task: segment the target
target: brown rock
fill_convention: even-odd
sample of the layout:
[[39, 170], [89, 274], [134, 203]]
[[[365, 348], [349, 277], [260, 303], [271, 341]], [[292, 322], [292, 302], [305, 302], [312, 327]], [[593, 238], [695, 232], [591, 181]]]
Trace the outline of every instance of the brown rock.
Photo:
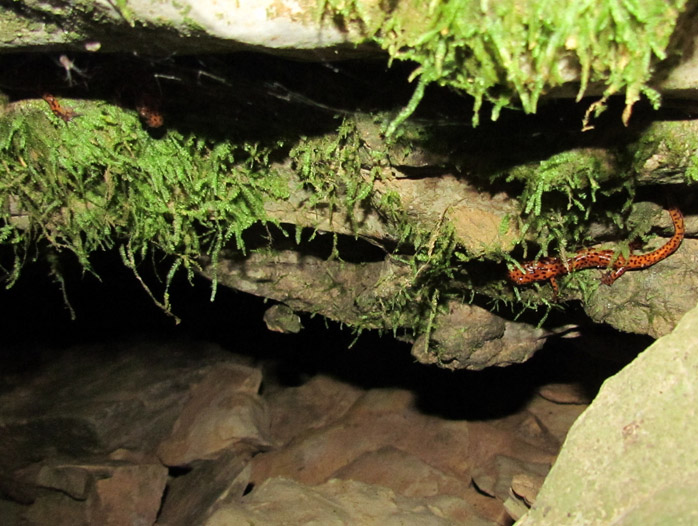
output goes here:
[[57, 459], [50, 459], [40, 463], [29, 466], [16, 472], [15, 477], [18, 482], [38, 488], [57, 490], [76, 500], [85, 500], [94, 483], [95, 473], [83, 464]]
[[585, 409], [586, 405], [570, 404], [559, 404], [550, 401], [540, 396], [532, 397], [527, 406], [527, 411], [535, 416], [548, 431], [556, 440], [558, 444], [563, 444], [568, 431], [573, 423]]
[[161, 513], [156, 524], [160, 526], [188, 526], [204, 524], [206, 520], [216, 508], [231, 501], [237, 501], [243, 494], [248, 483], [250, 473], [247, 455], [241, 454], [234, 451], [227, 451], [219, 459], [197, 462], [190, 473], [173, 479], [168, 485], [168, 489]]
[[0, 465], [7, 472], [50, 456], [58, 455], [75, 458], [87, 455], [104, 455], [119, 448], [151, 452], [167, 436], [187, 399], [190, 386], [204, 376], [214, 363], [230, 360], [229, 355], [217, 347], [206, 344], [155, 344], [145, 343], [86, 346], [72, 349], [31, 377], [25, 378], [20, 387], [0, 395]]
[[484, 526], [490, 524], [476, 517], [467, 522], [457, 522], [449, 517], [445, 511], [457, 514], [456, 497], [442, 497], [438, 500], [414, 499], [397, 495], [390, 489], [354, 481], [331, 480], [319, 486], [309, 487], [290, 479], [273, 478], [266, 481], [238, 504], [232, 504], [221, 508], [206, 522], [205, 526], [299, 525], [312, 524], [331, 526], [383, 526], [387, 525], [420, 526]]
[[556, 456], [556, 449], [548, 448], [542, 448], [530, 443], [530, 439], [522, 439], [512, 422], [504, 422], [510, 425], [506, 427], [501, 423], [495, 422], [470, 422], [471, 436], [471, 447], [469, 452], [472, 468], [479, 473], [492, 470], [496, 458], [501, 455], [522, 460], [526, 462], [545, 464], [552, 464]]
[[582, 385], [578, 383], [552, 383], [540, 387], [538, 391], [539, 395], [547, 400], [560, 404], [577, 404], [579, 405], [591, 403], [591, 397], [587, 389]]
[[167, 469], [158, 465], [123, 465], [115, 468], [111, 477], [96, 479], [94, 499], [89, 499], [91, 524], [110, 525], [116, 526], [136, 524], [151, 524], [155, 521], [161, 502], [167, 479]]
[[153, 524], [159, 510], [167, 476], [167, 468], [157, 464], [135, 465], [117, 461], [73, 463], [54, 461], [24, 470], [16, 476], [23, 477], [26, 483], [34, 482], [38, 489], [36, 498], [21, 516], [21, 524], [29, 526], [34, 525], [72, 526], [91, 525], [118, 526], [136, 524]]
[[411, 497], [424, 497], [442, 494], [461, 496], [469, 491], [469, 485], [461, 480], [446, 474], [432, 467], [413, 455], [390, 446], [386, 446], [376, 451], [366, 452], [353, 461], [333, 474], [331, 478], [337, 478], [345, 480], [353, 480], [388, 487], [400, 495]]
[[3, 523], [6, 526], [20, 525], [23, 519], [22, 516], [26, 510], [26, 506], [12, 501], [0, 499], [0, 517], [2, 517]]
[[303, 328], [301, 322], [300, 317], [288, 306], [281, 304], [277, 304], [268, 308], [264, 314], [263, 319], [268, 329], [271, 331], [283, 333], [298, 333]]
[[170, 436], [161, 443], [157, 450], [157, 454], [165, 465], [174, 466], [184, 466], [196, 460], [217, 458], [224, 450], [243, 443], [255, 450], [263, 449], [271, 445], [268, 437], [269, 419], [265, 403], [257, 393], [262, 380], [261, 372], [257, 369], [235, 364], [220, 364], [214, 368], [196, 385], [192, 388], [189, 400], [181, 412], [175, 423]]
[[[352, 480], [389, 488], [399, 495], [420, 498], [433, 498], [449, 511], [446, 515], [457, 520], [458, 524], [469, 523], [478, 517], [497, 524], [502, 515], [502, 506], [496, 500], [482, 496], [473, 486], [454, 476], [443, 472], [427, 464], [415, 456], [391, 446], [387, 446], [375, 451], [365, 453], [332, 475], [332, 479]], [[450, 501], [446, 496], [459, 497]], [[430, 499], [430, 504], [435, 501]]]
[[309, 484], [319, 484], [329, 479], [333, 474], [363, 454], [389, 445], [411, 454], [428, 464], [467, 483], [470, 481], [468, 460], [469, 442], [468, 423], [463, 421], [447, 421], [419, 413], [414, 406], [413, 394], [407, 391], [394, 389], [377, 389], [369, 391], [354, 404], [344, 417], [325, 427], [311, 430], [297, 437], [283, 449], [259, 455], [253, 459], [252, 481], [257, 484], [271, 476], [285, 476]]
[[303, 431], [320, 428], [340, 418], [356, 401], [363, 391], [351, 385], [326, 376], [318, 375], [299, 387], [294, 387], [281, 390], [268, 397], [268, 404], [270, 409], [271, 433], [275, 444], [281, 445], [286, 443]]
[[514, 494], [522, 499], [528, 507], [532, 506], [535, 502], [538, 493], [544, 481], [545, 476], [529, 473], [519, 473], [513, 476], [511, 484], [511, 490]]
[[[473, 479], [479, 490], [498, 499], [503, 502], [509, 498], [513, 480], [517, 477], [518, 491], [525, 491], [522, 482], [527, 475], [529, 481], [542, 480], [547, 474], [551, 466], [547, 464], [525, 462], [515, 458], [498, 455], [494, 462], [494, 472], [474, 470]], [[538, 489], [526, 491], [526, 497], [534, 499]]]
[[437, 364], [441, 367], [451, 369], [481, 370], [488, 367], [509, 365], [527, 361], [545, 342], [549, 332], [526, 324], [506, 320], [489, 311], [477, 306], [450, 302], [447, 311], [437, 315], [434, 323], [436, 328], [428, 335], [429, 345], [425, 345], [426, 334], [419, 336], [413, 344], [411, 352], [417, 361], [426, 364]]

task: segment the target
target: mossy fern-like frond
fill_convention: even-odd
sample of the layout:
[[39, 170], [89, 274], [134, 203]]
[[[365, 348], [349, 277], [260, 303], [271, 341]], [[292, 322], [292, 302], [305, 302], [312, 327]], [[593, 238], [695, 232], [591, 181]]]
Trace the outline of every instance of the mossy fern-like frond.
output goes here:
[[[576, 249], [593, 240], [588, 237], [589, 223], [593, 216], [598, 220], [598, 214], [603, 213], [617, 225], [620, 221], [620, 215], [631, 205], [634, 194], [632, 180], [619, 171], [619, 164], [612, 156], [602, 155], [598, 150], [576, 149], [555, 154], [542, 161], [520, 165], [505, 172], [494, 175], [493, 179], [505, 178], [509, 182], [516, 181], [524, 185], [519, 198], [521, 210], [518, 227], [522, 238], [536, 239], [541, 247], [536, 257], [548, 255], [551, 243], [555, 246], [557, 253], [565, 255], [566, 249]], [[599, 196], [608, 197], [626, 193], [626, 199], [620, 210], [600, 210], [596, 204]]]
[[370, 197], [375, 179], [381, 175], [375, 158], [370, 164], [375, 168], [362, 172], [364, 165], [362, 154], [365, 149], [355, 123], [351, 118], [345, 118], [340, 124], [335, 135], [324, 135], [320, 137], [303, 137], [289, 154], [296, 172], [304, 184], [312, 190], [311, 201], [306, 205], [313, 207], [321, 203], [330, 208], [331, 215], [336, 209], [342, 209], [350, 222], [354, 221], [354, 211], [362, 202]]
[[491, 116], [495, 120], [503, 106], [518, 105], [528, 113], [535, 112], [539, 98], [550, 89], [571, 81], [579, 82], [578, 99], [583, 96], [592, 82], [603, 86], [601, 100], [591, 110], [603, 110], [606, 97], [625, 92], [626, 108], [622, 119], [627, 122], [633, 105], [643, 93], [657, 106], [660, 97], [649, 85], [653, 62], [665, 58], [667, 46], [678, 17], [685, 5], [685, 0], [651, 0], [640, 2], [630, 0], [572, 1], [544, 0], [447, 0], [428, 2], [412, 0], [391, 5], [351, 0], [321, 0], [318, 9], [330, 19], [341, 19], [346, 23], [359, 20], [367, 38], [378, 43], [395, 59], [414, 61], [419, 65], [411, 77], [419, 79], [412, 99], [387, 131], [394, 132], [397, 125], [414, 111], [428, 84], [435, 83], [462, 91], [474, 98], [473, 124], [477, 124], [482, 103], [486, 100], [493, 105]]
[[263, 204], [266, 197], [283, 198], [289, 194], [281, 179], [272, 175], [268, 157], [274, 146], [209, 140], [170, 129], [162, 138], [151, 137], [142, 127], [136, 114], [106, 103], [67, 101], [81, 115], [67, 124], [54, 117], [42, 101], [27, 100], [16, 104], [0, 116], [0, 157], [5, 175], [0, 181], [0, 232], [6, 243], [17, 245], [47, 240], [57, 251], [71, 250], [84, 267], [90, 269], [90, 253], [127, 243], [126, 258], [133, 266], [151, 250], [156, 249], [178, 260], [177, 266], [192, 271], [203, 254], [215, 260], [223, 245], [232, 240], [240, 250], [245, 250], [241, 234], [253, 224], [266, 218]]

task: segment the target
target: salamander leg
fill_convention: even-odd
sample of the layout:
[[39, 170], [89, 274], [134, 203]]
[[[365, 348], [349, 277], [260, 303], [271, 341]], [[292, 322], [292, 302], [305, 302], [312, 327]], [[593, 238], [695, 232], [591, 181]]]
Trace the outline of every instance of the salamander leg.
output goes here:
[[628, 267], [621, 267], [621, 268], [611, 271], [603, 275], [601, 279], [602, 283], [609, 286], [613, 284], [615, 280], [622, 276], [626, 271]]
[[554, 276], [550, 278], [550, 283], [553, 289], [553, 297], [554, 301], [558, 301], [559, 288], [558, 284]]

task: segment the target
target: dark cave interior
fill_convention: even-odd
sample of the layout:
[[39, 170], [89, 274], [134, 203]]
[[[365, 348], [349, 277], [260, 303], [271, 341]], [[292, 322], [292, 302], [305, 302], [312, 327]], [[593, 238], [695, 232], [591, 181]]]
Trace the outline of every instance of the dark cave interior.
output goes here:
[[[297, 334], [281, 334], [267, 330], [263, 320], [264, 311], [274, 303], [248, 294], [220, 287], [213, 302], [209, 280], [197, 277], [190, 284], [184, 275], [177, 276], [171, 288], [172, 310], [182, 321], [178, 324], [153, 303], [129, 270], [123, 266], [117, 253], [113, 251], [94, 255], [94, 270], [100, 277], [84, 272], [77, 263], [64, 267], [65, 291], [75, 314], [74, 320], [64, 301], [61, 289], [53, 280], [45, 263], [29, 263], [13, 288], [1, 291], [0, 315], [4, 335], [1, 355], [2, 371], [12, 376], [30, 374], [71, 346], [116, 341], [203, 341], [219, 343], [225, 350], [253, 358], [281, 385], [299, 385], [315, 374], [324, 373], [364, 388], [395, 387], [413, 390], [427, 412], [455, 418], [492, 418], [516, 412], [536, 391], [537, 387], [549, 383], [580, 383], [592, 398], [604, 379], [617, 371], [651, 342], [650, 338], [625, 334], [584, 321], [581, 311], [575, 317], [586, 326], [577, 339], [552, 338], [528, 363], [478, 371], [450, 371], [415, 363], [408, 344], [399, 341], [391, 335], [366, 330], [357, 336], [352, 330], [318, 316], [302, 315], [303, 330]], [[159, 284], [159, 264], [147, 262], [141, 266], [142, 278], [156, 290]], [[551, 314], [547, 323], [568, 322], [575, 316], [574, 310]]]
[[[297, 335], [277, 334], [266, 330], [261, 316], [271, 304], [257, 297], [219, 287], [215, 300], [210, 302], [210, 282], [198, 277], [190, 284], [183, 275], [176, 276], [170, 293], [174, 313], [183, 321], [178, 325], [152, 302], [114, 250], [91, 255], [95, 274], [87, 273], [68, 255], [61, 255], [67, 297], [76, 315], [73, 321], [59, 286], [42, 257], [26, 265], [17, 284], [2, 292], [1, 317], [3, 328], [2, 371], [13, 373], [29, 371], [73, 344], [138, 338], [166, 340], [191, 339], [217, 342], [232, 352], [250, 355], [272, 367], [280, 382], [294, 385], [321, 371], [366, 387], [401, 386], [417, 390], [426, 408], [464, 417], [485, 417], [514, 411], [544, 382], [581, 381], [592, 395], [603, 380], [652, 342], [649, 338], [629, 335], [591, 324], [575, 306], [551, 313], [547, 325], [578, 323], [583, 329], [578, 339], [551, 339], [543, 350], [526, 364], [475, 372], [451, 372], [414, 363], [407, 346], [390, 335], [364, 331], [360, 336], [320, 317], [303, 316], [304, 331]], [[211, 134], [211, 111], [215, 111], [220, 133], [273, 136], [304, 133], [334, 128], [342, 112], [393, 111], [408, 101], [412, 88], [405, 80], [414, 66], [400, 63], [388, 69], [384, 61], [302, 62], [262, 55], [145, 57], [118, 55], [69, 54], [72, 61], [86, 73], [68, 79], [58, 53], [20, 53], [1, 56], [0, 88], [14, 100], [37, 97], [46, 90], [64, 97], [104, 98], [133, 107], [134, 94], [123, 86], [131, 84], [160, 94], [169, 125], [184, 130], [203, 126]], [[431, 87], [414, 117], [437, 125], [442, 133], [468, 137], [462, 147], [474, 150], [502, 147], [501, 136], [513, 133], [520, 150], [530, 157], [533, 143], [540, 155], [574, 145], [604, 143], [617, 133], [622, 102], [612, 102], [604, 118], [603, 132], [579, 134], [583, 107], [566, 100], [549, 101], [533, 117], [505, 109], [496, 124], [485, 118], [474, 134], [470, 123], [471, 103], [447, 89]], [[147, 284], [160, 293], [168, 262], [144, 261], [139, 270]], [[644, 107], [640, 103], [636, 110], [638, 130], [642, 127]], [[679, 109], [679, 118], [688, 118], [687, 110]], [[509, 144], [501, 151], [512, 152]]]

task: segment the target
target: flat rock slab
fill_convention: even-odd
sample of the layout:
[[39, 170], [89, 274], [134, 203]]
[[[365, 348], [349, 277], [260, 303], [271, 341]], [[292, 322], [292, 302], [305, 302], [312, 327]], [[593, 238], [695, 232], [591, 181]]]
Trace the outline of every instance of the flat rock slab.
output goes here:
[[206, 526], [249, 526], [263, 524], [287, 524], [291, 525], [318, 524], [325, 526], [361, 525], [366, 526], [451, 526], [457, 524], [461, 526], [491, 526], [491, 522], [470, 515], [465, 521], [458, 504], [467, 510], [469, 506], [455, 497], [443, 497], [432, 500], [414, 499], [397, 495], [390, 489], [358, 482], [334, 479], [313, 488], [289, 479], [273, 478], [267, 481], [240, 503], [221, 508], [206, 522]]
[[698, 390], [698, 354], [696, 350], [696, 335], [698, 331], [698, 308], [693, 308], [679, 323], [674, 331], [656, 342], [619, 373], [605, 382], [597, 397], [571, 428], [567, 439], [530, 512], [518, 522], [518, 526], [614, 525], [618, 526], [653, 525], [693, 525], [698, 523], [696, 500], [698, 472]]
[[206, 460], [198, 463], [188, 474], [174, 478], [168, 484], [168, 491], [156, 524], [158, 526], [189, 526], [203, 524], [213, 511], [228, 501], [236, 501], [243, 496], [249, 480], [249, 469], [248, 458], [234, 451], [228, 451], [216, 460]]
[[157, 516], [168, 475], [167, 469], [158, 463], [134, 465], [127, 462], [108, 460], [76, 463], [52, 460], [45, 463], [27, 468], [17, 475], [36, 488], [33, 504], [24, 510], [18, 523], [30, 526], [51, 524], [55, 526], [87, 526], [95, 524], [110, 525], [153, 524]]
[[167, 437], [190, 396], [190, 388], [210, 373], [215, 364], [231, 359], [231, 355], [215, 345], [205, 344], [138, 343], [134, 344], [109, 344], [72, 349], [11, 390], [0, 395], [0, 465], [9, 471], [51, 456], [81, 458], [87, 455], [105, 455], [119, 448], [151, 452]]
[[183, 466], [197, 460], [216, 458], [240, 442], [246, 444], [255, 450], [263, 449], [271, 445], [268, 436], [269, 420], [265, 402], [257, 394], [262, 381], [261, 370], [236, 364], [223, 363], [211, 371], [191, 389], [189, 399], [175, 422], [172, 432], [158, 447], [157, 454], [166, 466]]
[[[317, 5], [314, 0], [291, 1], [283, 0], [185, 0], [178, 2], [153, 2], [149, 0], [131, 0], [124, 2], [78, 0], [69, 4], [50, 6], [29, 0], [23, 9], [6, 9], [0, 22], [0, 28], [13, 38], [0, 38], [0, 49], [27, 46], [80, 44], [88, 51], [112, 51], [129, 46], [151, 52], [165, 51], [176, 52], [238, 50], [246, 47], [273, 50], [304, 49], [320, 49], [348, 43], [359, 38], [355, 31], [350, 32], [333, 24], [320, 24], [317, 19]], [[146, 44], [139, 44], [141, 28], [146, 28], [151, 37], [158, 36]], [[42, 19], [45, 23], [32, 25], [34, 19]], [[69, 32], [65, 29], [69, 20], [73, 23]]]

